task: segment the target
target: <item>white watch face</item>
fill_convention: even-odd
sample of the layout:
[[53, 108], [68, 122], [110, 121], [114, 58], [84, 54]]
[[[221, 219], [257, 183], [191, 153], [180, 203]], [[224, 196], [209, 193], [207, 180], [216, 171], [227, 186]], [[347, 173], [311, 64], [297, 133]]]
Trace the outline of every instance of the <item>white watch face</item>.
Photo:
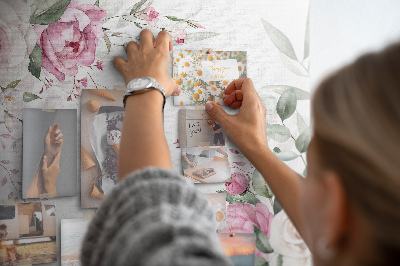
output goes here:
[[148, 86], [151, 82], [151, 80], [147, 77], [137, 78], [134, 82], [132, 82], [131, 88], [135, 90], [146, 88], [148, 87]]

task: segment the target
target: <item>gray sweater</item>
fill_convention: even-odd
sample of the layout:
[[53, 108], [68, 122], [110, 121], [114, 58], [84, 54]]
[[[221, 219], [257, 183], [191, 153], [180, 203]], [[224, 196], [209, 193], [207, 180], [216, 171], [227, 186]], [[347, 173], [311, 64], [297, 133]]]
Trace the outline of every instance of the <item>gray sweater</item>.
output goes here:
[[215, 214], [210, 202], [184, 177], [172, 171], [155, 168], [145, 168], [130, 174], [108, 195], [97, 212], [90, 225], [82, 245], [81, 256], [81, 264], [90, 266], [111, 265], [119, 266], [126, 265], [149, 266], [192, 266], [231, 265], [229, 259], [223, 255], [216, 230]]

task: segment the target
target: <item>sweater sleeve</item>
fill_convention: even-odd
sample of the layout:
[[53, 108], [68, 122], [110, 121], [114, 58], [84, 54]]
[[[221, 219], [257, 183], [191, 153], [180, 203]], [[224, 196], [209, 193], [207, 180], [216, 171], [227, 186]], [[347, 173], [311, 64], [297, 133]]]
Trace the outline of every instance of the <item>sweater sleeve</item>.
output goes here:
[[186, 266], [231, 265], [229, 259], [223, 255], [216, 230], [215, 214], [208, 199], [195, 188], [193, 184], [180, 175], [170, 170], [155, 168], [145, 168], [130, 174], [118, 185], [112, 191], [103, 202], [89, 226], [88, 231], [82, 244], [81, 257], [82, 265], [88, 266], [113, 265], [120, 266], [124, 265], [151, 266]]

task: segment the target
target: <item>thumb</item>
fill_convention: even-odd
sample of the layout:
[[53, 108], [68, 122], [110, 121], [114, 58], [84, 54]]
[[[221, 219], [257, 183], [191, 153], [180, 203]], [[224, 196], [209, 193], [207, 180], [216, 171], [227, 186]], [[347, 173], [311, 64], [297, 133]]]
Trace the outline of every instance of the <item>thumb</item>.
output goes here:
[[231, 115], [227, 114], [221, 107], [221, 106], [213, 102], [208, 102], [205, 106], [207, 112], [222, 125], [223, 128], [227, 120], [231, 119]]

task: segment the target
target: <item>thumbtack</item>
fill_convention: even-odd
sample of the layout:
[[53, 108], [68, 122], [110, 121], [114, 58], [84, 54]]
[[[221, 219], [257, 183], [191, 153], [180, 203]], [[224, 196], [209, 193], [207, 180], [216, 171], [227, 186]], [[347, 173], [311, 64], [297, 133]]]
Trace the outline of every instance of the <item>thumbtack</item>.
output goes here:
[[230, 234], [230, 237], [234, 237], [235, 235], [234, 231], [233, 233], [232, 231]]

